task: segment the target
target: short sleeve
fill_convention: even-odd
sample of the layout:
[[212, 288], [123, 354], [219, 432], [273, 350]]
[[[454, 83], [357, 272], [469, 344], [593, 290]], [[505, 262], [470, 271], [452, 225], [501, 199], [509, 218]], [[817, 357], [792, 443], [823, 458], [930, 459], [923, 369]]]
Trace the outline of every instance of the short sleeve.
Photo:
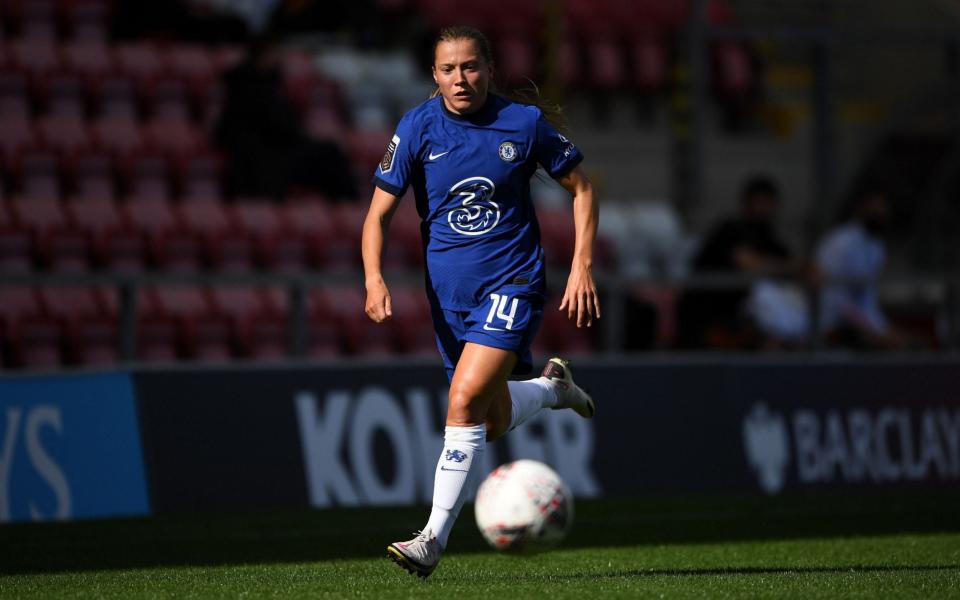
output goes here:
[[409, 117], [405, 116], [398, 125], [396, 131], [387, 146], [386, 151], [377, 168], [373, 181], [376, 186], [398, 197], [404, 194], [410, 182], [410, 175], [416, 159], [419, 135], [413, 126]]
[[571, 171], [583, 160], [583, 156], [579, 149], [569, 140], [557, 131], [544, 117], [542, 113], [538, 111], [538, 116], [536, 124], [536, 138], [534, 152], [535, 159], [547, 172], [551, 177], [556, 178], [562, 177]]

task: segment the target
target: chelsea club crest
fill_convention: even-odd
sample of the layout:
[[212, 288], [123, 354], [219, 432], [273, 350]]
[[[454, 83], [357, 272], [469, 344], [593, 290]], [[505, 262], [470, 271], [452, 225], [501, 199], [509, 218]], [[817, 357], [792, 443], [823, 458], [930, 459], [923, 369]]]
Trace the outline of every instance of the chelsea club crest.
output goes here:
[[507, 141], [502, 143], [499, 147], [499, 155], [501, 159], [507, 162], [511, 162], [515, 160], [517, 156], [517, 150], [513, 142]]

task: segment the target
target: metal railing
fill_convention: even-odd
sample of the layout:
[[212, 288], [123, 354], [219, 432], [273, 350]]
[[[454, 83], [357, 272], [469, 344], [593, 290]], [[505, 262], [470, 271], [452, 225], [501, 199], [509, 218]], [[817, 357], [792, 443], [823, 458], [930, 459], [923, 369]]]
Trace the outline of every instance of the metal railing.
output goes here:
[[[136, 362], [139, 289], [168, 286], [224, 287], [231, 286], [285, 288], [288, 300], [287, 317], [287, 343], [289, 357], [304, 357], [307, 353], [308, 312], [307, 295], [311, 289], [327, 286], [355, 285], [362, 290], [362, 276], [357, 273], [304, 272], [299, 273], [249, 272], [240, 273], [200, 272], [196, 273], [77, 273], [44, 273], [4, 274], [0, 281], [0, 286], [115, 288], [118, 302], [119, 357], [125, 362]], [[754, 282], [768, 277], [724, 273], [698, 274], [683, 279], [641, 278], [601, 272], [596, 275], [597, 284], [603, 299], [603, 317], [600, 322], [602, 343], [600, 351], [614, 353], [622, 352], [626, 347], [627, 303], [633, 291], [641, 287], [680, 290], [747, 290]], [[960, 274], [950, 277], [943, 273], [885, 277], [878, 282], [879, 289], [912, 290], [934, 298], [941, 327], [941, 346], [948, 350], [960, 350]], [[818, 327], [819, 299], [818, 287], [805, 287], [812, 313], [811, 325], [805, 347], [815, 350], [823, 347]], [[423, 286], [423, 271], [402, 271], [387, 274], [388, 286]], [[554, 291], [562, 290], [567, 273], [559, 270], [548, 273]], [[822, 285], [844, 282], [828, 281]], [[355, 308], [362, 314], [363, 305]]]

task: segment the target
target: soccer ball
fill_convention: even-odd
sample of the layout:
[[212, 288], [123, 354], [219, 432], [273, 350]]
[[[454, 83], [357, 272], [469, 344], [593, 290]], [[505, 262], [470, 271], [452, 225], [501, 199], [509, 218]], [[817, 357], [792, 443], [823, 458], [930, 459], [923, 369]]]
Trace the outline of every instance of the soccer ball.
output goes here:
[[546, 550], [558, 544], [566, 535], [572, 525], [573, 515], [573, 498], [568, 487], [558, 475], [545, 464], [531, 460], [519, 460], [501, 466], [493, 471], [478, 488], [475, 504], [475, 518], [482, 535], [494, 549], [505, 552], [518, 553], [532, 553]]

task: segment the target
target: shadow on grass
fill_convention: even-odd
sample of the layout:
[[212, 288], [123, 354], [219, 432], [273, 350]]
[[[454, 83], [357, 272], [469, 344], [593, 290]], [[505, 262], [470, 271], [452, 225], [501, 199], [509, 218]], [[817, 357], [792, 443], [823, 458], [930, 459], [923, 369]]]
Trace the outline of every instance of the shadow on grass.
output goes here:
[[[91, 570], [167, 566], [199, 566], [293, 562], [382, 557], [389, 542], [406, 539], [426, 521], [427, 511], [424, 507], [395, 507], [261, 512], [246, 514], [169, 515], [151, 518], [0, 526], [0, 574]], [[574, 529], [563, 547], [578, 548], [863, 535], [940, 532], [960, 532], [960, 493], [822, 495], [773, 499], [749, 496], [685, 496], [621, 498], [577, 502]], [[471, 506], [466, 506], [452, 535], [451, 552], [473, 552], [487, 549], [474, 524]], [[697, 570], [675, 574], [713, 573]], [[650, 575], [650, 571], [637, 571], [637, 575]]]

